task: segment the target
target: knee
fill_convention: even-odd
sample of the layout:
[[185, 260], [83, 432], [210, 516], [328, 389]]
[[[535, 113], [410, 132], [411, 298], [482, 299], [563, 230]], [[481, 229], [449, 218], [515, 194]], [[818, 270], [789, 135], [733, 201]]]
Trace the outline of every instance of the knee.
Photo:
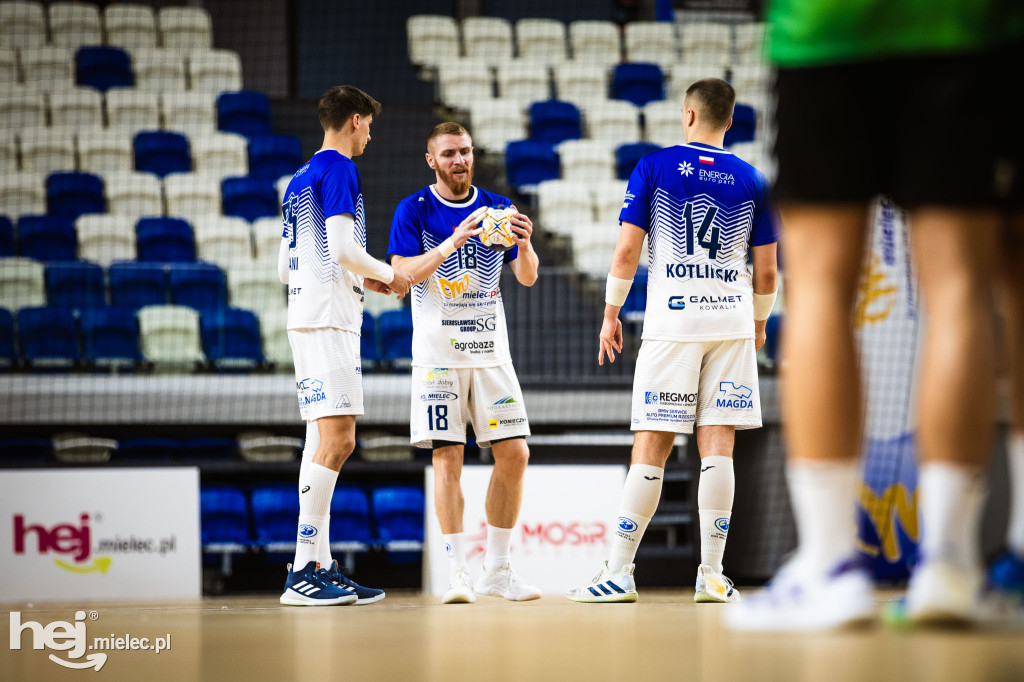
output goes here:
[[524, 439], [517, 439], [513, 441], [505, 441], [510, 447], [496, 447], [494, 450], [495, 466], [510, 472], [517, 472], [521, 475], [525, 470], [529, 461], [529, 451]]
[[435, 450], [433, 454], [433, 465], [436, 477], [439, 482], [452, 483], [459, 483], [463, 454], [461, 448], [451, 447], [443, 447]]
[[353, 435], [346, 434], [346, 435], [335, 437], [330, 439], [322, 440], [320, 447], [326, 460], [334, 464], [343, 464], [352, 453], [355, 447], [355, 439]]

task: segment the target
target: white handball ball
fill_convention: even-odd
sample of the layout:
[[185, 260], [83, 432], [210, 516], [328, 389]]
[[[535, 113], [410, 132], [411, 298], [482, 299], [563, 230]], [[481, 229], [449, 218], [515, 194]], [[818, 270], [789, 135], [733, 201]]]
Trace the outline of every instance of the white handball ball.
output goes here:
[[483, 244], [492, 250], [501, 252], [506, 251], [515, 245], [514, 233], [512, 231], [511, 218], [516, 212], [512, 207], [489, 207], [479, 225], [481, 229], [479, 238]]

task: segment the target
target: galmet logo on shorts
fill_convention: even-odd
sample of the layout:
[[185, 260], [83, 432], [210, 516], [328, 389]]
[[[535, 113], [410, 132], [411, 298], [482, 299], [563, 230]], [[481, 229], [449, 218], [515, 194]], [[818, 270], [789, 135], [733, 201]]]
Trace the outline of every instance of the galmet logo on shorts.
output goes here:
[[458, 351], [463, 352], [467, 351], [472, 354], [486, 354], [494, 351], [494, 341], [461, 341], [452, 337], [450, 340], [451, 347]]
[[739, 270], [732, 269], [716, 268], [709, 264], [667, 263], [666, 268], [666, 277], [670, 279], [718, 279], [726, 283], [736, 282]]
[[322, 401], [326, 400], [326, 395], [323, 389], [323, 383], [320, 379], [306, 378], [296, 383], [296, 387], [299, 394], [298, 401], [300, 408], [314, 405]]
[[460, 297], [468, 291], [470, 286], [469, 277], [469, 273], [455, 280], [449, 280], [442, 277], [437, 277], [436, 280], [440, 291], [443, 296], [450, 299], [456, 299]]
[[752, 389], [744, 385], [737, 385], [732, 382], [720, 382], [719, 396], [716, 400], [716, 407], [743, 409], [752, 409], [755, 403], [751, 400], [752, 394]]

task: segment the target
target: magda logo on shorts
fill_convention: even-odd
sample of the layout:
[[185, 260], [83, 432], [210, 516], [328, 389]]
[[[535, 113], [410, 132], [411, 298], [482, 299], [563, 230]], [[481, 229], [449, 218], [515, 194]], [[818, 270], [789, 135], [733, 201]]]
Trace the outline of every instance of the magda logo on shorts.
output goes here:
[[719, 396], [716, 400], [716, 407], [747, 409], [752, 409], [755, 405], [751, 399], [752, 395], [752, 389], [744, 385], [737, 385], [733, 382], [720, 382]]

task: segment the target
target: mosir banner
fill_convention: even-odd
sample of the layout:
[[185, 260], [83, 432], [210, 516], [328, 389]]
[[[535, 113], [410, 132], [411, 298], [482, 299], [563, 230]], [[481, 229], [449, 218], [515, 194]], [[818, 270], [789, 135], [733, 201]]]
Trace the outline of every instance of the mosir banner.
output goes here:
[[0, 583], [0, 602], [87, 600], [142, 600], [199, 599], [200, 591], [199, 477], [196, 468], [90, 469], [12, 471], [0, 472], [0, 571], [5, 577]]
[[[592, 577], [608, 555], [618, 503], [626, 472], [626, 466], [610, 465], [530, 466], [526, 471], [522, 507], [512, 540], [511, 562], [524, 579], [541, 589], [545, 595], [558, 595]], [[465, 500], [464, 527], [466, 542], [467, 567], [474, 581], [480, 576], [486, 545], [485, 498], [492, 466], [464, 466], [461, 481]], [[445, 593], [449, 579], [449, 561], [434, 505], [434, 473], [432, 467], [426, 467], [426, 540], [424, 550], [424, 590], [439, 597]]]

